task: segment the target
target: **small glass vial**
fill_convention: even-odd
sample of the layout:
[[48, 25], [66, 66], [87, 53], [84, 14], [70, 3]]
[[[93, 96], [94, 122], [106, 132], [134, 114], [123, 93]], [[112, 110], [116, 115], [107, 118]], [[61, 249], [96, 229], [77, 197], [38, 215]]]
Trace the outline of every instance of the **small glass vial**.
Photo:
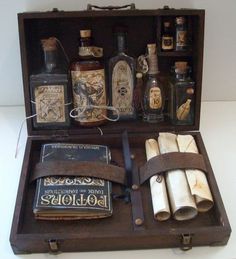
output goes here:
[[104, 66], [102, 58], [103, 54], [103, 49], [93, 46], [91, 34], [91, 30], [80, 30], [80, 39], [79, 54], [71, 64], [70, 69], [72, 83], [73, 101], [74, 107], [77, 111], [77, 114], [73, 115], [75, 124], [87, 127], [97, 126], [102, 124], [106, 122], [107, 114], [106, 109], [104, 108], [107, 104], [105, 77]]
[[175, 62], [175, 65], [173, 69], [174, 74], [172, 79], [170, 83], [171, 87], [170, 110], [170, 116], [171, 120], [174, 125], [192, 125], [194, 122], [194, 111], [195, 93], [194, 95], [195, 89], [195, 82], [191, 79], [190, 74], [191, 70], [187, 63], [188, 62]]
[[149, 44], [147, 45], [148, 53], [148, 67], [149, 65], [148, 73], [148, 77], [145, 85], [143, 113], [143, 120], [151, 123], [155, 123], [160, 122], [164, 120], [163, 111], [165, 103], [165, 101], [163, 87], [158, 75], [158, 68], [157, 55], [156, 44]]
[[186, 23], [186, 18], [182, 16], [178, 17], [176, 17], [176, 42], [175, 47], [176, 51], [186, 51], [188, 48], [187, 28]]
[[136, 84], [134, 90], [134, 99], [133, 97], [134, 108], [136, 112], [138, 118], [140, 118], [142, 117], [143, 107], [143, 74], [139, 72], [137, 72], [136, 75]]
[[56, 37], [49, 37], [51, 38], [41, 40], [43, 55], [44, 64], [41, 70], [38, 74], [34, 74], [30, 76], [30, 88], [31, 92], [32, 112], [37, 115], [33, 119], [33, 124], [35, 128], [53, 129], [57, 129], [67, 127], [70, 125], [69, 108], [70, 110], [70, 95], [68, 91], [69, 81], [68, 82], [67, 65], [64, 59], [60, 59], [57, 41]]
[[171, 25], [169, 21], [165, 21], [163, 25], [164, 25], [162, 39], [162, 50], [165, 51], [169, 51], [173, 50], [174, 46], [173, 34], [172, 33], [171, 29]]

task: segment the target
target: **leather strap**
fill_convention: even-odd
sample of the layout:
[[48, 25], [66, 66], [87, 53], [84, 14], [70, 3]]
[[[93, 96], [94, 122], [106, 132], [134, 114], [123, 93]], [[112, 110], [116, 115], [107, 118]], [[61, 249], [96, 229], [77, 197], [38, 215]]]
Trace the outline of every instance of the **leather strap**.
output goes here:
[[139, 170], [134, 160], [133, 162], [132, 171], [132, 175], [133, 183], [132, 187], [130, 190], [130, 195], [132, 210], [133, 227], [135, 231], [137, 231], [144, 230], [145, 228], [144, 221], [145, 223], [144, 214], [142, 200], [142, 196], [139, 184]]
[[124, 168], [100, 162], [86, 161], [44, 161], [46, 162], [37, 163], [34, 170], [33, 174], [31, 178], [31, 182], [37, 179], [42, 177], [55, 176], [79, 176], [94, 177], [118, 183], [124, 185], [126, 184], [125, 172]]
[[140, 169], [140, 184], [144, 183], [145, 181], [154, 175], [172, 170], [179, 169], [198, 169], [207, 173], [207, 171], [204, 159], [202, 155], [200, 154], [192, 153], [170, 152], [172, 153], [168, 153], [156, 156], [147, 161], [145, 165], [143, 165]]

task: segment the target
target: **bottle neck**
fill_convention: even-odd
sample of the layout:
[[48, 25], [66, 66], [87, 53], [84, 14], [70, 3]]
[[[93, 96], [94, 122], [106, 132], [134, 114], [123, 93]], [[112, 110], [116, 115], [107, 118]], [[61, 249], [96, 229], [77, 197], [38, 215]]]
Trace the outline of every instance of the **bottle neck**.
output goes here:
[[44, 64], [46, 72], [50, 73], [54, 71], [56, 69], [58, 62], [58, 55], [57, 50], [44, 50]]
[[118, 53], [122, 53], [126, 52], [126, 39], [125, 34], [118, 34], [117, 37], [117, 49]]
[[157, 55], [155, 54], [149, 54], [148, 59], [148, 63], [149, 67], [148, 71], [148, 75], [152, 76], [153, 74], [154, 76], [157, 75], [159, 73], [158, 68], [158, 64]]
[[80, 38], [80, 47], [87, 47], [92, 46], [92, 41], [91, 37], [87, 37], [85, 38]]

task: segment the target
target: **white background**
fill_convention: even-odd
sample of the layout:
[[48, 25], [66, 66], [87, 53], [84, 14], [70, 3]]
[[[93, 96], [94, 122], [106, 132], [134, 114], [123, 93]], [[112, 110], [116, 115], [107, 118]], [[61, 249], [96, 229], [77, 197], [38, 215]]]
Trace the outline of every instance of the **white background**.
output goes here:
[[[204, 64], [203, 85], [203, 100], [211, 102], [203, 102], [202, 106], [200, 131], [202, 135], [230, 222], [233, 231], [227, 246], [219, 247], [204, 247], [196, 248], [186, 253], [182, 253], [177, 249], [159, 249], [135, 251], [81, 253], [65, 253], [56, 257], [48, 254], [39, 254], [15, 256], [10, 248], [9, 238], [14, 208], [27, 135], [25, 126], [21, 136], [18, 158], [14, 159], [16, 141], [20, 125], [24, 117], [24, 107], [0, 107], [0, 201], [1, 222], [0, 227], [0, 259], [22, 258], [43, 259], [50, 258], [73, 259], [77, 258], [90, 259], [110, 258], [117, 259], [140, 258], [196, 259], [200, 258], [219, 259], [236, 259], [236, 208], [235, 204], [236, 184], [235, 164], [236, 158], [235, 148], [236, 144], [236, 102], [212, 102], [213, 101], [236, 101], [236, 0], [143, 0], [131, 1], [135, 3], [137, 8], [144, 9], [162, 8], [165, 4], [175, 8], [197, 8], [206, 10]], [[89, 2], [82, 0], [0, 0], [0, 106], [7, 105], [23, 105], [23, 98], [20, 57], [18, 37], [17, 12], [29, 11], [45, 11], [50, 10], [54, 7], [65, 10], [84, 10]], [[118, 5], [127, 4], [129, 0], [121, 0], [103, 1], [93, 0], [89, 3], [103, 5]]]
[[28, 11], [43, 11], [52, 10], [53, 7], [63, 10], [81, 10], [86, 9], [88, 1], [93, 4], [102, 5], [121, 5], [133, 2], [136, 4], [136, 8], [143, 9], [152, 9], [161, 8], [165, 5], [175, 8], [197, 8], [206, 10], [205, 31], [205, 44], [204, 63], [203, 86], [203, 94], [202, 99], [206, 101], [223, 100], [229, 101], [236, 100], [236, 35], [235, 31], [236, 19], [236, 0], [184, 0], [135, 0], [114, 0], [110, 1], [106, 0], [98, 1], [100, 0], [39, 0], [0, 0], [0, 32], [1, 34], [0, 47], [0, 105], [23, 105], [23, 92], [18, 35], [17, 13]]

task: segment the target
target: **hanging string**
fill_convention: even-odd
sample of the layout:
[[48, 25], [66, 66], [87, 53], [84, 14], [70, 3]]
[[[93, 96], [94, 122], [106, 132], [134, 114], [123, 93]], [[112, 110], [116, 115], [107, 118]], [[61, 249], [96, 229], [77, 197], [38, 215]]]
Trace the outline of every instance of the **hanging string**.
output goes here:
[[32, 118], [38, 115], [36, 114], [29, 116], [24, 119], [21, 124], [18, 134], [15, 153], [15, 158], [17, 158], [19, 145], [20, 138], [22, 130], [22, 129], [24, 125], [27, 120]]
[[66, 59], [67, 63], [71, 62], [70, 61], [68, 56], [65, 50], [65, 49], [62, 44], [60, 40], [55, 37], [56, 41], [62, 50], [63, 53]]
[[[116, 112], [117, 116], [115, 119], [107, 117], [106, 115], [102, 114], [101, 115], [101, 116], [109, 121], [110, 121], [114, 122], [119, 120], [120, 117], [118, 109], [112, 106], [106, 106], [108, 105], [101, 106], [93, 105], [89, 104], [91, 105], [86, 105], [81, 107], [77, 107], [71, 110], [70, 113], [70, 117], [75, 119], [76, 118], [80, 118], [82, 115], [86, 110], [95, 109], [104, 109]], [[75, 112], [77, 112], [77, 115], [72, 114]]]

